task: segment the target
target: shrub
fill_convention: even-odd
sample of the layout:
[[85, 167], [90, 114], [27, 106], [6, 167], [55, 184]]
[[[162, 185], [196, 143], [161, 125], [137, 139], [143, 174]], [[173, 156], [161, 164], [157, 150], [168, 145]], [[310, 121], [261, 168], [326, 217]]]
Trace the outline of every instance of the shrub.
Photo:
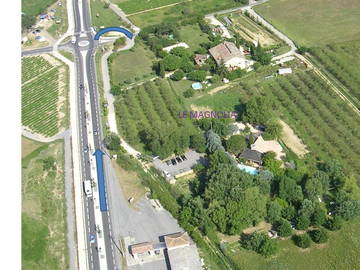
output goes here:
[[336, 216], [327, 220], [326, 226], [328, 229], [333, 231], [340, 230], [342, 226], [342, 218], [340, 216]]
[[104, 138], [104, 143], [107, 149], [111, 150], [116, 151], [120, 150], [121, 146], [120, 138], [115, 134], [113, 133]]
[[274, 240], [270, 239], [266, 234], [262, 233], [254, 232], [253, 234], [249, 235], [244, 235], [241, 240], [241, 244], [245, 249], [252, 250], [262, 255], [267, 257], [271, 255], [275, 254], [278, 249], [277, 244]]
[[324, 243], [328, 241], [328, 233], [323, 229], [318, 229], [320, 230], [315, 230], [310, 233], [310, 235], [313, 241], [317, 243]]
[[310, 247], [311, 243], [311, 240], [308, 234], [306, 232], [305, 234], [299, 235], [294, 236], [294, 241], [296, 245], [302, 248], [306, 248]]
[[275, 223], [275, 228], [279, 235], [279, 236], [286, 237], [290, 236], [292, 234], [292, 230], [291, 225], [287, 220], [283, 219], [280, 220]]
[[212, 77], [210, 80], [211, 83], [215, 83], [219, 82], [221, 78], [220, 77], [220, 76], [216, 74], [213, 76]]
[[186, 91], [184, 91], [183, 95], [185, 98], [189, 98], [193, 96], [195, 93], [195, 91], [191, 88], [187, 89]]
[[297, 218], [296, 228], [300, 230], [304, 230], [308, 228], [310, 224], [310, 219], [308, 215], [302, 214]]
[[184, 79], [182, 78], [186, 75], [185, 74], [182, 70], [178, 70], [176, 71], [171, 75], [171, 79], [175, 81], [180, 81], [178, 80]]
[[190, 80], [194, 81], [198, 81], [200, 82], [205, 80], [206, 76], [206, 71], [200, 70], [196, 70], [198, 71], [193, 71], [188, 74], [187, 77]]

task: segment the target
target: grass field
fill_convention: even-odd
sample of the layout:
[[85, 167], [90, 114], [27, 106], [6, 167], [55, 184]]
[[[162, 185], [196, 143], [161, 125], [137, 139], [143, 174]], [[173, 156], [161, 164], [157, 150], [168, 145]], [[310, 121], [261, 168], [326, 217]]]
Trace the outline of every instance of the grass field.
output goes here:
[[66, 126], [67, 122], [67, 104], [66, 100], [67, 92], [67, 69], [61, 63], [50, 56], [36, 56], [30, 57], [22, 58], [22, 93], [21, 97], [22, 107], [22, 125], [34, 132], [42, 134], [46, 136], [52, 136], [58, 133], [60, 129]]
[[311, 247], [307, 249], [298, 248], [290, 239], [286, 240], [278, 241], [279, 245], [279, 251], [274, 257], [266, 258], [251, 251], [248, 251], [240, 247], [238, 243], [228, 244], [225, 252], [239, 265], [240, 269], [263, 270], [302, 270], [306, 269], [313, 270], [336, 270], [341, 269], [346, 270], [357, 269], [360, 264], [360, 219], [347, 224], [339, 232], [329, 232], [329, 241], [324, 244], [318, 244], [312, 243]]
[[28, 15], [36, 16], [43, 12], [48, 7], [52, 4], [56, 2], [56, 0], [35, 0], [31, 1], [27, 0], [22, 0], [21, 3], [21, 11]]
[[[52, 8], [56, 9], [55, 17], [56, 19], [53, 23], [47, 30], [55, 39], [58, 38], [67, 31], [68, 26], [67, 9], [66, 2], [65, 2], [61, 5], [63, 6], [60, 6], [56, 4], [52, 5]], [[59, 19], [62, 21], [60, 23], [56, 23], [56, 20]]]
[[282, 32], [288, 35], [299, 44], [311, 47], [314, 46], [319, 46], [336, 42], [356, 40], [360, 38], [359, 16], [360, 18], [360, 1], [356, 0], [336, 1], [338, 0], [300, 0], [296, 1], [288, 0], [271, 0], [254, 8], [255, 10]]
[[193, 24], [195, 25], [190, 25], [184, 26], [179, 29], [180, 40], [188, 44], [190, 48], [189, 49], [193, 52], [200, 48], [200, 44], [203, 43], [209, 42], [209, 40], [207, 34], [203, 33], [200, 28], [197, 24]]
[[92, 24], [97, 30], [102, 26], [106, 27], [115, 26], [125, 26], [125, 24], [116, 13], [113, 12], [110, 8], [106, 8], [105, 5], [106, 2], [102, 0], [89, 0], [91, 12]]
[[149, 25], [158, 24], [164, 21], [172, 20], [173, 21], [177, 21], [188, 18], [190, 16], [200, 15], [204, 15], [216, 11], [223, 10], [229, 8], [240, 6], [241, 5], [233, 0], [202, 0], [200, 1], [191, 1], [177, 5], [143, 13], [130, 16], [129, 15], [129, 19], [136, 25], [140, 27], [144, 27]]
[[111, 55], [112, 61], [110, 65], [110, 72], [111, 80], [112, 84], [117, 84], [122, 83], [125, 81], [129, 81], [133, 82], [138, 81], [151, 77], [152, 72], [152, 64], [155, 59], [155, 55], [141, 43], [137, 43], [133, 49], [116, 53]]
[[115, 0], [114, 3], [117, 3], [120, 8], [127, 14], [133, 13], [145, 10], [159, 7], [171, 4], [185, 2], [187, 1], [185, 0], [138, 0]]
[[43, 145], [42, 143], [35, 141], [29, 139], [25, 137], [22, 137], [21, 146], [21, 154], [22, 158], [26, 156], [31, 153], [42, 145]]
[[[64, 190], [63, 141], [58, 141], [53, 143], [47, 144], [36, 143], [37, 147], [32, 152], [27, 154], [22, 160], [22, 270], [29, 270], [68, 269], [68, 256], [66, 240], [66, 226], [65, 219]], [[48, 169], [44, 169], [44, 160], [52, 157], [54, 161]], [[21, 147], [29, 149], [29, 141], [23, 138]]]

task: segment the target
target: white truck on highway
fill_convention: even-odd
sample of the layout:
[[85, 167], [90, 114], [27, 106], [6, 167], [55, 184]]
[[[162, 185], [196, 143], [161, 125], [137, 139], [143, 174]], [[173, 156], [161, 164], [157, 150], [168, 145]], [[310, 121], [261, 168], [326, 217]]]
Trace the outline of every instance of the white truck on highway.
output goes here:
[[92, 198], [92, 187], [91, 180], [84, 180], [83, 182], [84, 190], [86, 197], [90, 198], [91, 196]]

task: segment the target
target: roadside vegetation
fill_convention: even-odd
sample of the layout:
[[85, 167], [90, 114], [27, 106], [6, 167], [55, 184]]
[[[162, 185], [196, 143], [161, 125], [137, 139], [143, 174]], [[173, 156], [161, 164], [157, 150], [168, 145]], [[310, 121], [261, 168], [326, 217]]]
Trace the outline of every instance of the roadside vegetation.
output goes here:
[[52, 57], [48, 55], [46, 57], [40, 56], [28, 57], [22, 58], [22, 125], [34, 132], [50, 137], [56, 134], [67, 125], [67, 104], [66, 100], [67, 94], [67, 71], [66, 67]]
[[[34, 143], [37, 145], [22, 158], [22, 269], [27, 270], [68, 269], [68, 254], [66, 236], [66, 232], [64, 194], [64, 187], [63, 142], [59, 141], [48, 144]], [[27, 139], [23, 139], [23, 147], [28, 148], [30, 141]]]

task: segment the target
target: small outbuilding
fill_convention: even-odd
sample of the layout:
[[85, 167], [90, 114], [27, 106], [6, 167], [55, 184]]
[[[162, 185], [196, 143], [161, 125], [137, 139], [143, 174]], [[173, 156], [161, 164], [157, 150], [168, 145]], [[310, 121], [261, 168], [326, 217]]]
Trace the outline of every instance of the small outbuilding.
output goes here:
[[291, 74], [292, 72], [292, 68], [282, 68], [278, 70], [278, 74], [281, 75]]

